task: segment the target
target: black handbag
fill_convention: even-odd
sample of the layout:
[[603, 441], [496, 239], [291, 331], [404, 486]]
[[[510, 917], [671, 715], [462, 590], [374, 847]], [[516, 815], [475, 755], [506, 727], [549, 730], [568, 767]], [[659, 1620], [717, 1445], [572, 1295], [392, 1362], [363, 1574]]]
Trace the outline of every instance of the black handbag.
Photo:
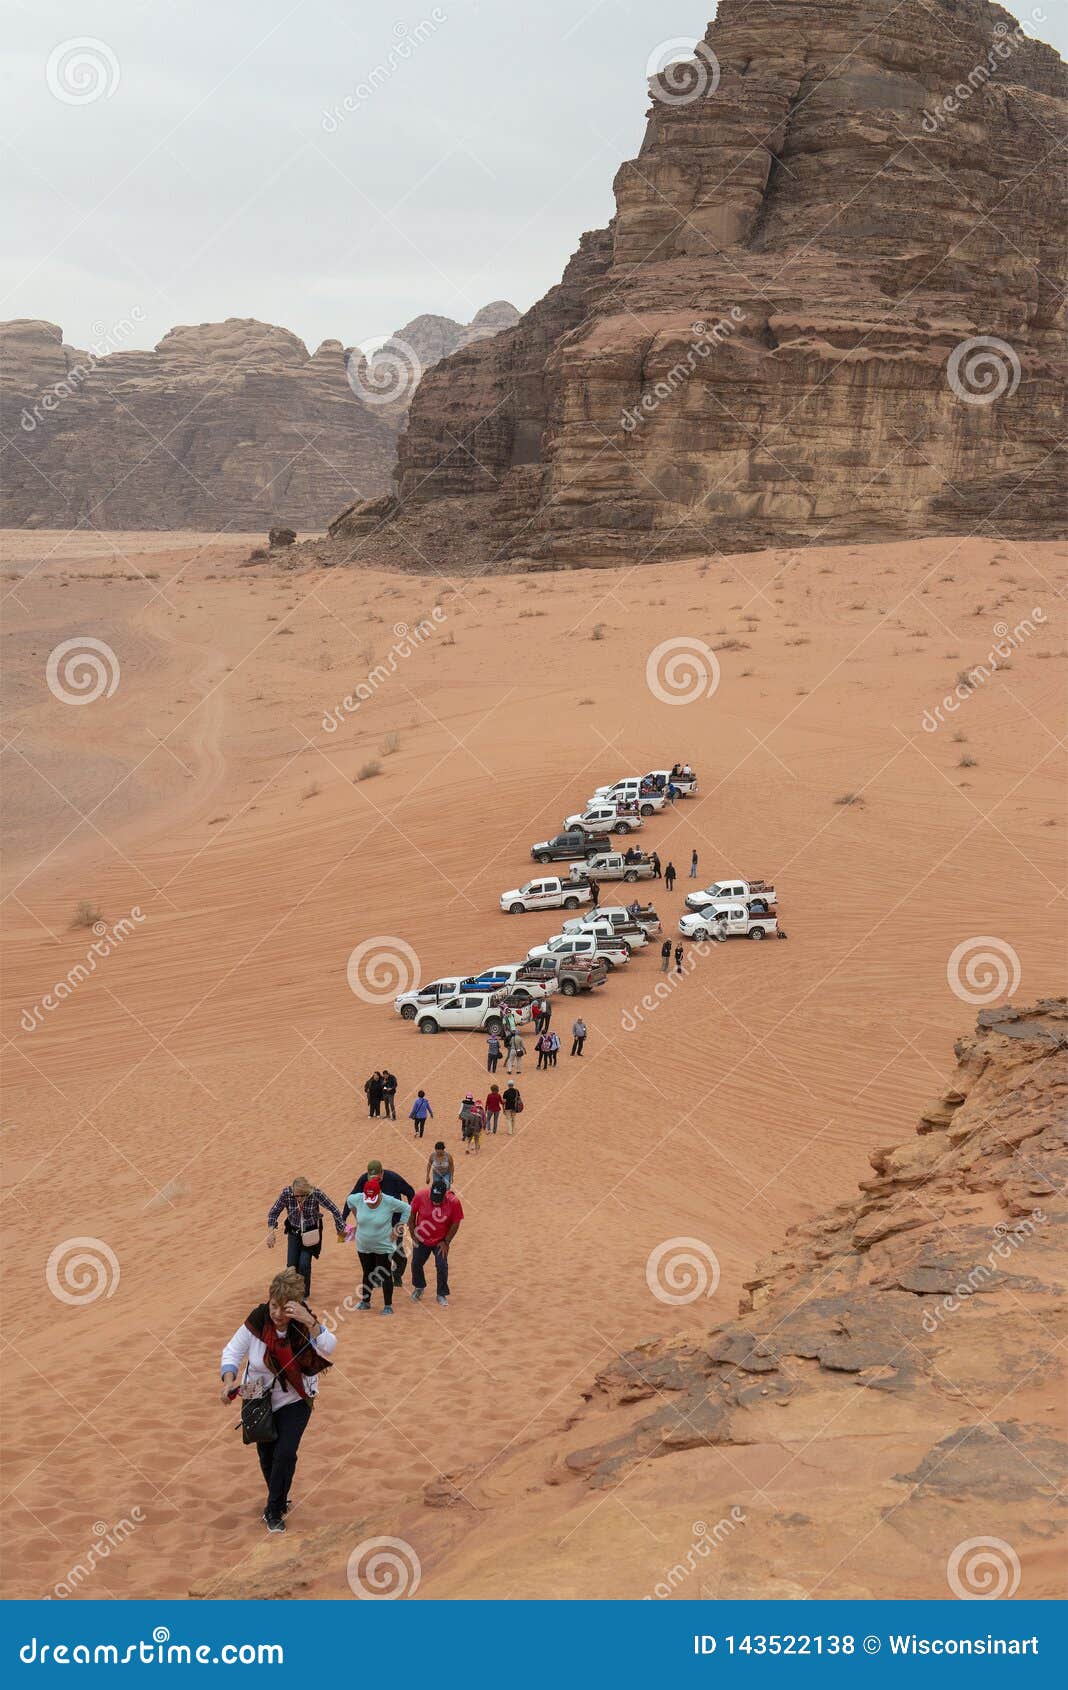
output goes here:
[[273, 1386], [259, 1396], [243, 1401], [240, 1423], [243, 1445], [276, 1442], [278, 1435], [272, 1404]]

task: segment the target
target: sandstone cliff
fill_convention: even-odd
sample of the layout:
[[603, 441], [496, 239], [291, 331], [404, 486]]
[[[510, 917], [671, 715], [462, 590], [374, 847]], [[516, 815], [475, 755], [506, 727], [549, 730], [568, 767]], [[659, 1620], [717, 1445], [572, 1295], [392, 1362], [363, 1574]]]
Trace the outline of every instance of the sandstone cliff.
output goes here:
[[[150, 529], [265, 529], [279, 523], [305, 530], [322, 528], [344, 502], [377, 495], [389, 485], [397, 430], [406, 415], [409, 390], [399, 407], [366, 400], [350, 370], [350, 354], [337, 339], [325, 341], [313, 356], [292, 332], [245, 318], [219, 323], [172, 329], [152, 351], [113, 350], [100, 357], [64, 344], [60, 328], [27, 319], [0, 325], [0, 390], [3, 443], [0, 453], [0, 525]], [[484, 308], [465, 326], [446, 318], [419, 317], [398, 334], [414, 347], [420, 373], [457, 346], [488, 337], [519, 315], [500, 300]]]
[[[310, 1534], [288, 1570], [298, 1594], [343, 1588], [345, 1557], [359, 1538], [385, 1532], [411, 1546], [422, 1567], [422, 1594], [437, 1597], [925, 1597], [1058, 1593], [1066, 1509], [1062, 1359], [1066, 1306], [1068, 1006], [1062, 999], [980, 1012], [976, 1034], [957, 1043], [958, 1070], [908, 1143], [872, 1153], [874, 1177], [824, 1216], [799, 1226], [750, 1282], [739, 1317], [711, 1329], [705, 1342], [655, 1340], [628, 1352], [597, 1378], [579, 1412], [557, 1432], [444, 1478], [429, 1489], [421, 1509]], [[277, 1576], [276, 1559], [264, 1549], [214, 1595], [261, 1596]]]
[[567, 564], [979, 530], [1049, 536], [1062, 518], [1063, 463], [1056, 456], [1064, 277], [1063, 178], [1058, 162], [1068, 84], [1060, 58], [987, 0], [909, 0], [888, 9], [863, 0], [725, 0], [690, 66], [655, 75], [644, 145], [615, 178], [616, 214], [609, 229], [585, 236], [559, 287], [492, 343], [461, 349], [422, 381], [399, 450], [398, 501], [342, 512], [322, 560], [430, 561], [451, 567], [528, 556]]

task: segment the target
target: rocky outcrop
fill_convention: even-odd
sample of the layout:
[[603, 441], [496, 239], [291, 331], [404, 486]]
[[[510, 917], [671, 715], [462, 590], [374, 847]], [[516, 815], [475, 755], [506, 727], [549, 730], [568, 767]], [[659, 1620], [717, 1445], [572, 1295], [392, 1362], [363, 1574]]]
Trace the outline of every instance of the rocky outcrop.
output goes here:
[[[400, 531], [357, 510], [342, 513], [322, 560], [428, 558], [456, 569], [457, 555], [435, 555], [435, 533], [465, 538], [469, 563], [532, 557], [569, 564], [990, 529], [1032, 537], [1054, 533], [1063, 512], [1057, 426], [1063, 301], [1063, 177], [1057, 161], [1068, 83], [1060, 58], [987, 0], [907, 0], [888, 9], [857, 0], [724, 0], [691, 65], [654, 77], [645, 143], [615, 178], [616, 214], [609, 229], [585, 236], [559, 287], [492, 343], [458, 351], [420, 384], [399, 450]], [[520, 497], [508, 485], [520, 468]]]
[[[1068, 1311], [1068, 1005], [1064, 998], [981, 1012], [974, 1036], [958, 1041], [956, 1072], [906, 1144], [872, 1152], [873, 1177], [828, 1213], [797, 1226], [748, 1282], [740, 1313], [700, 1339], [656, 1340], [620, 1354], [587, 1391], [583, 1407], [560, 1430], [434, 1482], [418, 1510], [360, 1523], [360, 1536], [386, 1532], [417, 1547], [426, 1595], [654, 1597], [928, 1597], [1060, 1593], [1068, 1450], [1064, 1440], [1062, 1355]], [[321, 1569], [342, 1566], [353, 1532], [329, 1527], [300, 1544], [298, 1588], [314, 1588]], [[266, 1556], [215, 1595], [257, 1596], [278, 1569]]]
[[[171, 330], [152, 351], [113, 350], [99, 357], [66, 345], [57, 326], [28, 319], [0, 325], [0, 393], [3, 441], [0, 469], [0, 525], [152, 529], [321, 529], [344, 504], [380, 494], [390, 483], [397, 431], [407, 412], [407, 398], [397, 410], [363, 394], [350, 369], [350, 354], [337, 339], [325, 341], [313, 355], [290, 331], [247, 318]], [[484, 339], [519, 314], [498, 301], [479, 312], [468, 326], [432, 318], [417, 319], [404, 330], [419, 339], [422, 368], [469, 339]], [[418, 325], [441, 325], [435, 336]]]

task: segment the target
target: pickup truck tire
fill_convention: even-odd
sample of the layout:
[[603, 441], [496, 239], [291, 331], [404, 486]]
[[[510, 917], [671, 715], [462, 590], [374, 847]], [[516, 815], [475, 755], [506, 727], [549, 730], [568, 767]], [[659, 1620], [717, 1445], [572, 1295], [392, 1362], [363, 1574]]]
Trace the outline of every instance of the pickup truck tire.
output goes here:
[[416, 1016], [417, 1010], [415, 1004], [407, 1004], [402, 1006], [401, 1013], [402, 1018], [408, 1021], [414, 1020]]
[[655, 813], [653, 804], [643, 804], [641, 807], [640, 812], [643, 817], [649, 817]]
[[524, 913], [525, 906], [520, 902], [517, 901], [510, 904], [509, 909], [509, 913], [515, 914]]
[[561, 990], [562, 994], [570, 996], [576, 995], [577, 990], [577, 986], [574, 980], [570, 979], [565, 979], [561, 984]]
[[630, 833], [631, 829], [631, 823], [624, 821], [620, 821], [613, 825], [611, 831], [621, 835], [626, 835]]
[[636, 871], [631, 870], [624, 873], [623, 878], [625, 882], [632, 883], [638, 879]]
[[564, 899], [563, 908], [569, 910], [575, 909], [580, 906], [578, 897], [569, 897]]
[[490, 1016], [484, 1024], [485, 1030], [491, 1034], [500, 1034], [503, 1027], [503, 1021], [501, 1017], [497, 1016]]
[[536, 855], [536, 861], [542, 865], [548, 865], [552, 860], [550, 853], [540, 853]]
[[424, 1016], [419, 1021], [418, 1025], [420, 1033], [426, 1035], [438, 1034], [439, 1030], [439, 1024], [431, 1016]]
[[763, 940], [765, 937], [765, 930], [761, 927], [755, 927], [749, 931], [748, 938], [751, 940]]

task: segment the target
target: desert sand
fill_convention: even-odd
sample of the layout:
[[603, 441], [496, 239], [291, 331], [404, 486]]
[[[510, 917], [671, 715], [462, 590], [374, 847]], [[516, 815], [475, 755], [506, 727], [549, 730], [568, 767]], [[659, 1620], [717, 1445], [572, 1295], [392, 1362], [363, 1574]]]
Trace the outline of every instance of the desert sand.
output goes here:
[[[425, 1485], [563, 1425], [595, 1372], [642, 1338], [701, 1333], [733, 1313], [744, 1280], [790, 1224], [854, 1191], [873, 1146], [900, 1141], [951, 1070], [951, 1046], [976, 1015], [946, 976], [956, 948], [993, 935], [1007, 960], [1005, 986], [1027, 1002], [1058, 988], [1063, 947], [1063, 555], [1050, 543], [960, 538], [707, 558], [629, 569], [452, 581], [362, 570], [289, 573], [242, 567], [252, 536], [4, 534], [6, 736], [4, 1197], [9, 1220], [7, 1342], [18, 1390], [8, 1392], [6, 1594], [52, 1595], [92, 1545], [125, 1520], [135, 1527], [74, 1593], [97, 1597], [235, 1594], [269, 1562], [257, 1466], [218, 1401], [218, 1353], [281, 1263], [263, 1247], [267, 1207], [290, 1176], [304, 1172], [340, 1202], [372, 1154], [418, 1183], [422, 1167], [403, 1116], [422, 1085], [454, 1150], [459, 1097], [487, 1082], [477, 1035], [423, 1037], [393, 1014], [387, 968], [378, 1005], [350, 990], [347, 961], [365, 939], [416, 953], [422, 977], [515, 959], [556, 928], [553, 916], [499, 914], [498, 893], [528, 876], [530, 848], [603, 782], [683, 757], [699, 770], [701, 795], [648, 824], [644, 839], [684, 874], [658, 906], [673, 933], [696, 847], [703, 883], [725, 873], [775, 878], [789, 943], [718, 945], [654, 1007], [657, 961], [641, 955], [582, 1006], [591, 1030], [585, 1059], [524, 1076], [523, 1132], [458, 1165], [466, 1221], [454, 1249], [452, 1307], [400, 1305], [393, 1321], [340, 1319], [338, 1353], [300, 1456], [286, 1556], [315, 1528], [410, 1516]], [[650, 1294], [645, 1262], [657, 1244], [678, 1236], [705, 1241], [721, 1265], [715, 1297], [672, 1308]], [[718, 649], [719, 687], [688, 704], [658, 700], [645, 679], [650, 651], [673, 638]], [[118, 682], [90, 704], [64, 703], [45, 683], [50, 652], [85, 635], [111, 648]], [[937, 730], [922, 724], [957, 681], [1026, 617], [1034, 629]], [[86, 956], [93, 934], [71, 922], [83, 899], [122, 942], [50, 1010], [43, 1000]], [[329, 1240], [316, 1270], [312, 1303], [327, 1314], [353, 1293], [354, 1258]], [[400, 1077], [399, 1123], [368, 1122], [361, 1085], [383, 1063]], [[353, 711], [342, 701], [428, 617], [433, 631]], [[558, 1593], [610, 1597], [624, 1590], [587, 1586], [579, 1531], [560, 1550]], [[63, 1245], [93, 1239], [100, 1279], [63, 1280]], [[664, 1549], [635, 1533], [625, 1583], [656, 1578]], [[345, 1559], [316, 1571], [307, 1593], [348, 1598]], [[420, 1595], [436, 1595], [433, 1553], [425, 1557]]]

